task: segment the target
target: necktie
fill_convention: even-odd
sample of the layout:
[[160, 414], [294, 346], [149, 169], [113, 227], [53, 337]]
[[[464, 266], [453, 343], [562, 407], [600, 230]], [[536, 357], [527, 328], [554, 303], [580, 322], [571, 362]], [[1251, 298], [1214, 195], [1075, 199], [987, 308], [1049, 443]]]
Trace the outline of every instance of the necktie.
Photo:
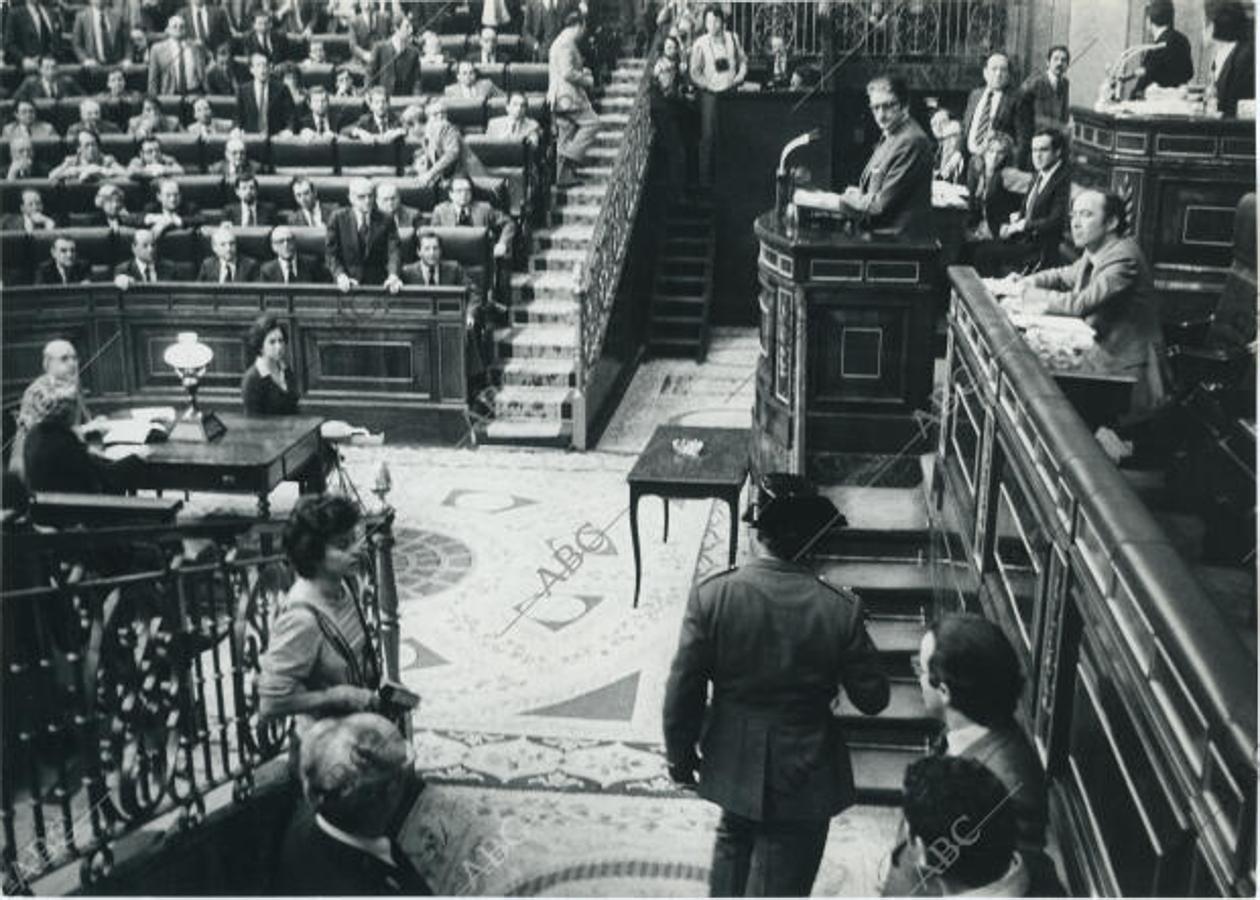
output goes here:
[[1042, 188], [1045, 177], [1044, 173], [1039, 173], [1030, 190], [1027, 199], [1024, 212], [1025, 219], [1031, 218], [1032, 211], [1037, 198]]
[[97, 46], [97, 59], [101, 62], [105, 62], [107, 55], [106, 28], [103, 11], [97, 9], [95, 13], [95, 31], [94, 35]]
[[270, 58], [272, 54], [271, 40], [269, 35], [264, 35], [263, 40], [263, 46], [265, 54]]
[[425, 266], [426, 274], [426, 283], [429, 285], [436, 285], [437, 281], [436, 280], [434, 268], [430, 266]]
[[979, 152], [982, 152], [988, 140], [991, 121], [991, 108], [994, 95], [987, 90], [982, 99], [977, 115], [977, 120], [975, 132], [975, 141]]
[[198, 26], [198, 39], [204, 42], [208, 37], [208, 26], [207, 15], [204, 7], [200, 7], [195, 18]]
[[57, 96], [57, 87], [55, 81], [45, 81], [44, 84], [45, 92], [48, 97], [55, 99]]
[[28, 7], [38, 38], [42, 47], [45, 34], [43, 26], [42, 12], [37, 5], [36, 7]]
[[361, 249], [366, 252], [368, 237], [368, 224], [365, 216], [360, 215], [358, 223], [358, 234]]
[[327, 122], [325, 117], [321, 116], [316, 119], [316, 134], [321, 135], [325, 134], [327, 130]]
[[457, 223], [460, 226], [470, 226], [471, 224], [470, 210], [466, 207], [462, 207], [460, 210]]
[[176, 65], [178, 93], [183, 94], [187, 93], [187, 89], [188, 81], [185, 68], [184, 49], [184, 44], [180, 41], [176, 41], [175, 45], [176, 51]]
[[233, 281], [233, 274], [232, 267], [229, 265], [225, 264], [221, 266], [221, 272], [220, 283], [228, 283]]
[[260, 83], [257, 89], [257, 98], [259, 113], [259, 130], [264, 133], [268, 133], [268, 122], [267, 95], [266, 86]]
[[63, 285], [68, 285], [69, 283], [68, 271], [62, 267], [59, 271], [60, 271], [61, 278]]
[[1075, 289], [1079, 292], [1088, 286], [1092, 273], [1093, 266], [1091, 257], [1087, 253], [1083, 258], [1083, 263]]
[[255, 219], [254, 208], [251, 206], [244, 206], [242, 216], [242, 225], [246, 227], [251, 227], [256, 224]]
[[156, 277], [155, 272], [152, 266], [146, 266], [145, 271], [145, 282], [152, 283], [156, 281]]

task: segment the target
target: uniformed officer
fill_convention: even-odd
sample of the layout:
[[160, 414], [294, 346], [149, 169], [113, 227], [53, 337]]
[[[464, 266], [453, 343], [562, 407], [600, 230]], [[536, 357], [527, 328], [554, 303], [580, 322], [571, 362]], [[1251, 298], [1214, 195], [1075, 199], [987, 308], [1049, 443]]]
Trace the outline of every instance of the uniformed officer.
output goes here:
[[[664, 701], [664, 727], [670, 777], [681, 785], [698, 784], [698, 794], [722, 806], [709, 882], [711, 896], [809, 896], [822, 856], [831, 817], [855, 801], [851, 760], [832, 706], [842, 685], [855, 707], [872, 716], [888, 705], [889, 686], [864, 625], [864, 611], [858, 596], [825, 582], [797, 560], [831, 524], [845, 524], [833, 504], [797, 475], [766, 474], [743, 520], [753, 526], [755, 560], [696, 584], [690, 595]], [[706, 702], [708, 682], [713, 682], [712, 698]]]

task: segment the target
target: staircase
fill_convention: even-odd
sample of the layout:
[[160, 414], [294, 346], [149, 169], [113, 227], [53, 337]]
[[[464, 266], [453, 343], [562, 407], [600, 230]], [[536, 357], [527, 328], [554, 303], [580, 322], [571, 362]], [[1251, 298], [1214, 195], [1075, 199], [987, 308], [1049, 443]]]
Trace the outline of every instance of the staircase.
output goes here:
[[709, 340], [709, 318], [712, 294], [715, 240], [712, 203], [708, 198], [687, 194], [672, 203], [666, 218], [651, 301], [648, 335], [649, 352], [655, 356], [690, 356], [703, 363]]
[[603, 198], [606, 193], [645, 64], [641, 59], [622, 59], [618, 64], [609, 83], [596, 93], [595, 106], [604, 125], [580, 172], [583, 181], [572, 188], [553, 188], [550, 224], [533, 232], [528, 270], [511, 275], [510, 325], [495, 332], [497, 362], [493, 368], [493, 385], [485, 395], [493, 416], [478, 426], [480, 440], [489, 443], [541, 446], [569, 446], [572, 434], [572, 408], [576, 382], [579, 310], [574, 294], [578, 284], [578, 267], [585, 261]]
[[848, 519], [848, 527], [825, 534], [812, 559], [817, 573], [833, 585], [849, 587], [861, 596], [868, 616], [868, 629], [891, 681], [890, 705], [878, 716], [865, 716], [844, 697], [840, 713], [852, 758], [859, 803], [899, 804], [904, 770], [908, 764], [926, 753], [939, 724], [926, 716], [919, 684], [910, 666], [931, 615], [936, 590], [943, 579], [931, 557], [931, 536], [923, 484], [908, 487], [825, 486], [822, 490]]

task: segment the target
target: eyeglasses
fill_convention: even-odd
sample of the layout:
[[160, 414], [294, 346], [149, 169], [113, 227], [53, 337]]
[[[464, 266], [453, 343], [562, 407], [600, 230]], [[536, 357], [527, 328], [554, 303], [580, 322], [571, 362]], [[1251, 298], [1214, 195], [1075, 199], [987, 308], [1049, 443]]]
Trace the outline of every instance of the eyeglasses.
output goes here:
[[887, 101], [885, 102], [872, 102], [868, 105], [873, 112], [895, 110], [899, 108], [901, 104], [897, 101]]

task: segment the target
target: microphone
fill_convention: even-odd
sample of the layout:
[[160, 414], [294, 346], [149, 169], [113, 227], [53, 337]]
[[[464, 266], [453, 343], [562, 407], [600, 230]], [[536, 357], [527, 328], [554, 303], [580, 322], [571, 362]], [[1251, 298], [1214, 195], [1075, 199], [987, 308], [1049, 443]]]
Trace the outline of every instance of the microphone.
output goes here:
[[1128, 62], [1138, 55], [1160, 48], [1163, 44], [1147, 43], [1126, 48], [1106, 70], [1105, 76], [1100, 86], [1099, 98], [1096, 104], [1096, 109], [1110, 103], [1118, 102], [1121, 85], [1137, 77], [1136, 73], [1123, 74], [1124, 69]]

